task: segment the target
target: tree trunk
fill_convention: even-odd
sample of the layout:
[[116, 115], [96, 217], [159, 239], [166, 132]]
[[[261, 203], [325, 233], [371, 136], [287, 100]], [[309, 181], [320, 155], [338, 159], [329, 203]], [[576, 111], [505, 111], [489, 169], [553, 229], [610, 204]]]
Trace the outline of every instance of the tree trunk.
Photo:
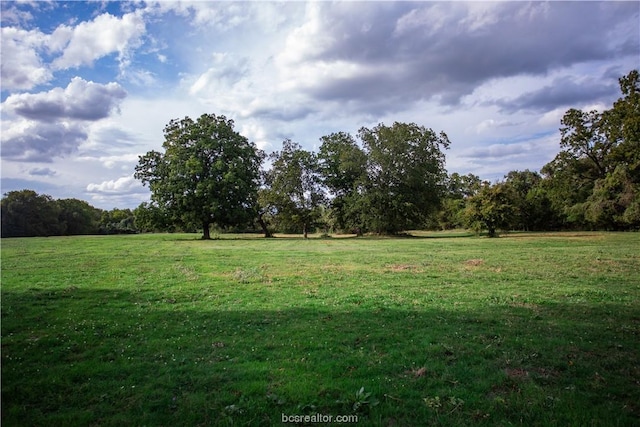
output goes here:
[[210, 235], [210, 231], [209, 226], [211, 224], [207, 221], [203, 221], [203, 233], [202, 240], [209, 240], [211, 239]]
[[273, 236], [270, 231], [269, 231], [266, 223], [263, 218], [263, 214], [261, 212], [258, 216], [258, 222], [261, 227], [263, 231], [264, 235], [265, 238], [269, 238], [273, 237]]

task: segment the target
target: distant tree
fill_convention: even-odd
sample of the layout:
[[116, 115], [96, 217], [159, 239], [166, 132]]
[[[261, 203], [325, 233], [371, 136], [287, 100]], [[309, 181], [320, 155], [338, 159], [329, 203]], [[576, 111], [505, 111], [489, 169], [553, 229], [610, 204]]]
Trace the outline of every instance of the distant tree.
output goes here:
[[542, 177], [536, 172], [528, 170], [522, 171], [510, 171], [505, 177], [504, 185], [508, 186], [511, 190], [513, 211], [513, 221], [510, 228], [528, 231], [536, 229], [539, 212], [537, 213], [533, 203], [536, 199], [532, 198], [528, 198], [529, 193], [540, 184]]
[[351, 193], [366, 181], [367, 174], [367, 155], [358, 145], [355, 140], [350, 134], [343, 132], [337, 132], [320, 138], [322, 143], [320, 147], [318, 156], [319, 162], [319, 167], [323, 183], [333, 196], [338, 196], [345, 195]]
[[321, 212], [320, 207], [325, 199], [320, 180], [318, 162], [315, 154], [302, 149], [300, 145], [288, 139], [283, 142], [281, 151], [276, 151], [269, 156], [272, 165], [270, 170], [265, 173], [265, 188], [261, 196], [263, 206], [279, 219], [282, 224], [288, 224], [300, 229], [306, 239], [310, 229], [320, 217]]
[[448, 176], [445, 182], [445, 196], [450, 198], [459, 199], [465, 199], [476, 194], [481, 190], [483, 183], [479, 176], [470, 173], [466, 175], [461, 175], [458, 173], [453, 173]]
[[525, 215], [525, 219], [528, 229], [536, 231], [549, 230], [556, 230], [561, 229], [563, 225], [564, 217], [559, 211], [555, 209], [553, 203], [545, 186], [545, 180], [541, 178], [540, 182], [528, 191], [524, 201], [527, 211]]
[[487, 229], [489, 237], [497, 237], [497, 229], [504, 229], [509, 227], [513, 220], [514, 210], [512, 203], [514, 198], [512, 189], [503, 183], [499, 183], [494, 185], [484, 185], [479, 193], [469, 199], [467, 203], [466, 212], [467, 224], [472, 228], [478, 231]]
[[203, 239], [210, 239], [210, 225], [215, 224], [221, 227], [240, 225], [250, 221], [254, 215], [259, 183], [262, 154], [253, 143], [233, 129], [234, 121], [211, 114], [204, 114], [195, 121], [188, 117], [181, 120], [172, 120], [164, 129], [165, 140], [163, 144], [164, 152], [151, 151], [140, 157], [134, 176], [150, 187], [153, 201], [158, 207], [167, 211], [173, 219], [184, 224], [197, 223], [203, 228]]
[[[271, 227], [271, 223], [277, 214], [277, 209], [271, 202], [271, 196], [270, 189], [264, 186], [258, 190], [256, 220], [262, 231], [265, 238], [270, 238], [274, 237]], [[267, 178], [267, 174], [263, 172], [263, 184]]]
[[450, 229], [461, 228], [465, 226], [464, 211], [467, 199], [479, 192], [483, 184], [481, 180], [478, 176], [472, 174], [462, 175], [458, 173], [453, 173], [446, 178], [444, 193], [438, 210], [435, 216], [429, 225], [429, 228], [437, 228], [445, 230]]
[[59, 235], [61, 231], [59, 221], [60, 208], [51, 196], [47, 195], [38, 195], [34, 190], [25, 190], [18, 191], [11, 191], [5, 194], [1, 202], [1, 231], [2, 237], [29, 237]]
[[99, 223], [102, 214], [102, 210], [95, 208], [85, 201], [71, 198], [73, 199], [61, 199], [56, 201], [59, 211], [58, 220], [61, 234], [66, 235], [80, 235], [97, 234], [99, 231]]
[[115, 208], [108, 211], [102, 211], [102, 212], [99, 224], [100, 225], [99, 230], [101, 234], [130, 234], [135, 233], [138, 231], [135, 227], [135, 220], [134, 213], [129, 209], [121, 209]]
[[363, 128], [358, 132], [367, 156], [367, 179], [362, 200], [362, 211], [366, 213], [366, 224], [368, 229], [377, 233], [393, 234], [410, 228], [422, 226], [429, 215], [436, 211], [443, 193], [446, 174], [444, 166], [445, 158], [442, 149], [447, 149], [450, 143], [445, 133], [436, 134], [433, 130], [418, 125], [395, 122], [392, 126], [379, 125], [371, 129]]
[[511, 190], [510, 194], [512, 198], [513, 216], [510, 228], [515, 229], [528, 231], [558, 229], [560, 226], [561, 221], [553, 208], [547, 190], [544, 186], [543, 178], [539, 173], [528, 170], [522, 171], [511, 171], [506, 175], [504, 184]]
[[330, 199], [328, 220], [332, 223], [332, 227], [341, 230], [361, 232], [364, 226], [362, 218], [364, 213], [361, 209], [361, 199], [367, 180], [367, 155], [358, 145], [353, 137], [349, 133], [339, 132], [319, 138], [322, 142], [318, 155], [319, 163], [319, 169], [323, 184], [328, 191]]
[[615, 230], [636, 229], [640, 228], [640, 187], [634, 184], [627, 166], [620, 163], [615, 170], [604, 178], [596, 181], [593, 192], [583, 205], [586, 220], [596, 228]]
[[636, 184], [640, 183], [640, 74], [637, 70], [633, 70], [626, 76], [619, 79], [620, 88], [623, 96], [614, 103], [613, 108], [604, 112], [604, 126], [609, 139], [616, 142], [611, 153], [611, 158], [617, 165], [622, 164], [626, 167], [630, 180]]
[[[568, 110], [562, 120], [560, 153], [541, 170], [545, 177], [544, 187], [554, 210], [563, 213], [567, 223], [576, 227], [616, 228], [622, 227], [621, 218], [634, 218], [635, 203], [613, 203], [613, 200], [630, 200], [630, 194], [640, 193], [640, 76], [637, 70], [633, 70], [626, 76], [619, 79], [620, 86], [623, 96], [615, 102], [612, 108], [601, 113], [597, 111], [586, 112], [575, 109]], [[623, 193], [607, 193], [612, 191], [622, 191]], [[625, 217], [625, 209], [631, 209]], [[632, 221], [625, 224], [631, 227]]]
[[561, 140], [560, 145], [563, 150], [574, 159], [587, 159], [593, 167], [584, 171], [589, 173], [589, 177], [593, 180], [604, 177], [611, 167], [611, 163], [609, 160], [609, 155], [615, 143], [606, 136], [602, 114], [594, 110], [587, 112], [575, 109], [570, 109], [565, 114], [561, 122], [563, 126], [560, 130], [561, 132]]
[[546, 195], [551, 203], [551, 208], [561, 219], [560, 224], [561, 228], [580, 228], [586, 225], [582, 205], [593, 191], [594, 185], [593, 170], [594, 166], [586, 159], [575, 159], [566, 153], [561, 152], [550, 162], [541, 169], [543, 179], [541, 186], [546, 191]]
[[176, 230], [176, 226], [174, 222], [170, 217], [167, 211], [159, 207], [154, 202], [143, 202], [133, 211], [134, 221], [134, 225], [136, 229], [142, 232], [172, 232]]
[[448, 197], [446, 195], [442, 200], [439, 208], [432, 222], [430, 223], [428, 228], [433, 229], [449, 230], [452, 229], [461, 228], [465, 226], [464, 212], [466, 204], [465, 199]]

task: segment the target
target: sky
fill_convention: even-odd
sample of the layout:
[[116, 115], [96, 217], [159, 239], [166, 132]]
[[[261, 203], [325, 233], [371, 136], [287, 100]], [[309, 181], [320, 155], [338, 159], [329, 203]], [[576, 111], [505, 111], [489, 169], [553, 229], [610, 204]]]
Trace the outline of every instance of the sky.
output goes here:
[[473, 174], [494, 182], [513, 170], [538, 170], [559, 152], [561, 118], [568, 109], [606, 110], [621, 96], [617, 79], [640, 67], [640, 2], [326, 2], [207, 2], [101, 2], [1, 1], [1, 192], [29, 189], [58, 198], [79, 198], [101, 209], [134, 208], [150, 198], [150, 191], [132, 176], [139, 156], [151, 150], [162, 151], [163, 129], [172, 120], [212, 113], [234, 120], [236, 130], [268, 153], [281, 148], [283, 139], [291, 139], [307, 150], [318, 150], [322, 136], [341, 131], [357, 135], [359, 128], [399, 122], [415, 123], [448, 135], [451, 145], [445, 154], [448, 173]]

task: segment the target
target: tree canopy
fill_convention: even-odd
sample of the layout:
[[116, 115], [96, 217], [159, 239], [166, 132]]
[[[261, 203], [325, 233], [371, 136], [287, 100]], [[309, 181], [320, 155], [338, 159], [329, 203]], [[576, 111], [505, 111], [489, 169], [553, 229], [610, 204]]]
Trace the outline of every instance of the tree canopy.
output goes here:
[[140, 157], [134, 176], [150, 187], [152, 194], [152, 202], [169, 212], [172, 219], [182, 224], [197, 224], [203, 228], [203, 239], [210, 239], [210, 225], [214, 224], [221, 227], [240, 225], [249, 221], [254, 217], [259, 184], [262, 153], [245, 137], [234, 131], [234, 122], [223, 116], [204, 114], [195, 121], [188, 117], [181, 120], [172, 120], [164, 129], [164, 153], [152, 151]]
[[360, 235], [364, 227], [365, 214], [362, 210], [361, 198], [364, 193], [368, 179], [367, 170], [368, 155], [360, 147], [352, 135], [344, 132], [337, 132], [320, 138], [321, 144], [318, 155], [321, 179], [329, 197], [328, 209], [329, 207], [330, 226], [334, 229], [345, 231], [354, 231]]
[[272, 163], [271, 169], [266, 172], [264, 176], [265, 189], [261, 196], [261, 201], [266, 208], [272, 211], [273, 216], [278, 216], [281, 222], [290, 224], [301, 228], [306, 239], [309, 229], [320, 216], [320, 207], [324, 200], [324, 194], [320, 184], [319, 169], [317, 157], [314, 153], [303, 150], [299, 144], [288, 139], [283, 142], [281, 151], [275, 151], [269, 157]]
[[440, 198], [444, 193], [446, 177], [444, 149], [448, 148], [450, 143], [447, 136], [444, 132], [437, 134], [431, 129], [416, 125], [396, 122], [392, 126], [378, 125], [372, 129], [362, 128], [359, 132], [367, 157], [367, 176], [363, 201], [367, 213], [366, 224], [368, 229], [377, 233], [394, 233], [422, 225], [429, 214], [433, 213], [439, 206]]
[[554, 207], [570, 226], [612, 229], [640, 228], [640, 124], [640, 75], [636, 69], [619, 79], [620, 87], [623, 96], [614, 103], [612, 108], [603, 112], [569, 109], [562, 119], [561, 137], [561, 150], [553, 160], [542, 168], [542, 172], [546, 177], [544, 186]]

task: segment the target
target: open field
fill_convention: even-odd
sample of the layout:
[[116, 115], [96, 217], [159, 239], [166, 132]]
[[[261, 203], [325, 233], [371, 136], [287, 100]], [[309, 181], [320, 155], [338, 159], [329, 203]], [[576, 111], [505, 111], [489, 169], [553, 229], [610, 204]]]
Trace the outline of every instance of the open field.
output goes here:
[[640, 424], [640, 235], [636, 233], [554, 233], [545, 234], [514, 234], [496, 239], [450, 234], [423, 235], [419, 238], [267, 239], [227, 236], [219, 240], [200, 241], [197, 235], [148, 235], [2, 239], [2, 426], [82, 425], [111, 426], [279, 425], [285, 415], [358, 415], [359, 425], [396, 426], [433, 425], [580, 425], [624, 426]]

